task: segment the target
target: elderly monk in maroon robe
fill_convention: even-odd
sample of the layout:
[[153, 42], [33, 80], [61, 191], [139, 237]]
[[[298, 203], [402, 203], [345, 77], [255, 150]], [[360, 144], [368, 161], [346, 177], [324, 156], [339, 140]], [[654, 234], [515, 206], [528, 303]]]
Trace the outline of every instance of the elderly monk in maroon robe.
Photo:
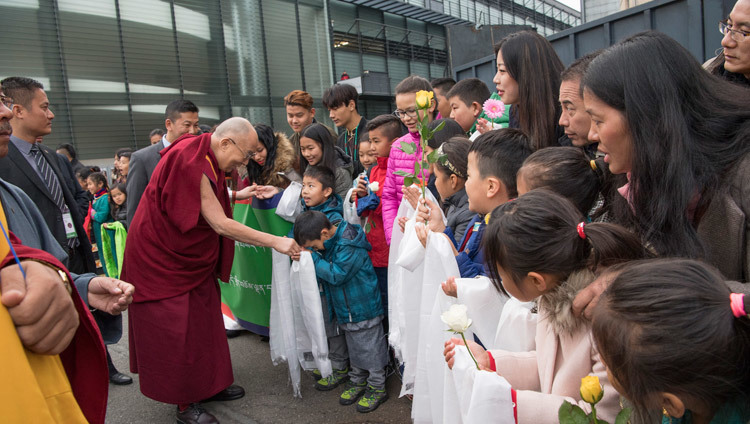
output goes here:
[[286, 254], [297, 254], [300, 249], [292, 239], [259, 232], [233, 220], [229, 196], [225, 182], [225, 174], [248, 162], [260, 146], [256, 132], [250, 123], [242, 118], [231, 118], [218, 126], [213, 134], [185, 135], [160, 152], [162, 157], [144, 193], [130, 228], [124, 256], [122, 278], [137, 287], [129, 315], [130, 371], [139, 373], [141, 393], [155, 400], [177, 405], [177, 421], [184, 423], [217, 423], [217, 419], [201, 406], [200, 402], [237, 399], [245, 395], [242, 388], [232, 384], [233, 376], [228, 345], [220, 309], [220, 295], [217, 278], [228, 281], [233, 258], [234, 240], [256, 246], [270, 247]]

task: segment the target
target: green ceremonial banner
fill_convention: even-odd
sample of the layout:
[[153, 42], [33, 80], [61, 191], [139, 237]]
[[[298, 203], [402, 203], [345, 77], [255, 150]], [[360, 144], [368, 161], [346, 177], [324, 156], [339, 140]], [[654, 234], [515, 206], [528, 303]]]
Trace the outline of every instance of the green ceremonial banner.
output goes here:
[[[258, 247], [235, 241], [235, 254], [229, 282], [221, 284], [222, 312], [235, 320], [244, 328], [258, 334], [268, 336], [268, 330], [271, 299], [271, 265], [272, 261], [270, 248]], [[281, 197], [282, 192], [270, 199], [264, 200], [253, 199], [251, 204], [247, 201], [242, 202], [238, 201], [234, 207], [234, 219], [243, 224], [263, 232], [279, 236], [287, 236], [293, 225], [275, 214], [277, 204]]]

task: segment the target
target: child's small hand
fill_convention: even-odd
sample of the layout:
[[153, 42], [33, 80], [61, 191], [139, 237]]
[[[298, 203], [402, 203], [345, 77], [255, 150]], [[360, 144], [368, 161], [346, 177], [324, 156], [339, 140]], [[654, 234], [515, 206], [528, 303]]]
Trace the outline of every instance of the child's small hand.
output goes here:
[[418, 224], [414, 226], [415, 230], [417, 236], [423, 247], [426, 247], [426, 244], [429, 233], [429, 229], [426, 227], [421, 223]]
[[402, 233], [405, 232], [405, 225], [407, 221], [408, 223], [408, 218], [406, 217], [401, 217], [399, 218], [398, 219], [398, 224], [400, 228]]
[[416, 222], [419, 223], [428, 223], [430, 218], [430, 210], [425, 206], [424, 201], [423, 199], [419, 199], [419, 204], [417, 209]]
[[402, 191], [403, 195], [411, 205], [413, 209], [417, 210], [417, 203], [419, 199], [421, 193], [419, 188], [411, 186], [407, 187], [403, 186]]
[[[467, 340], [469, 348], [481, 370], [492, 371], [489, 366], [489, 356], [485, 350], [480, 345], [473, 341]], [[462, 338], [451, 338], [450, 340], [445, 342], [445, 347], [443, 353], [449, 369], [452, 369], [455, 362], [455, 347], [464, 345]]]
[[476, 122], [476, 128], [479, 133], [482, 134], [492, 130], [492, 128], [491, 124], [487, 120], [483, 118], [479, 118]]
[[[428, 217], [427, 223], [430, 230], [434, 232], [441, 233], [445, 230], [446, 227], [443, 222], [441, 215], [437, 209], [439, 207], [432, 202], [430, 199], [420, 200], [426, 205], [425, 209], [429, 208]], [[437, 211], [434, 213], [429, 213], [432, 211]]]
[[267, 186], [257, 186], [255, 190], [255, 196], [259, 199], [269, 199], [276, 195], [280, 191], [278, 187], [265, 185]]
[[[358, 177], [358, 184], [354, 193], [356, 193], [356, 196], [361, 198], [367, 196], [367, 187], [364, 179], [360, 177], [359, 179]], [[354, 201], [354, 199], [351, 200]]]
[[454, 276], [450, 277], [440, 285], [444, 293], [448, 296], [452, 297], [457, 298], [457, 285]]

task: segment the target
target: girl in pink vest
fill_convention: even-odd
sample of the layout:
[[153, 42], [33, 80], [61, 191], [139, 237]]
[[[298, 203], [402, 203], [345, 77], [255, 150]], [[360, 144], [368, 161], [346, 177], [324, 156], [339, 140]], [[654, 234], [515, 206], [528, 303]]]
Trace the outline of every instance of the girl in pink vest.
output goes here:
[[[420, 138], [417, 127], [416, 93], [421, 90], [433, 91], [429, 81], [413, 74], [400, 82], [395, 89], [397, 110], [394, 112], [408, 129], [408, 133], [395, 141], [392, 145], [387, 165], [388, 173], [385, 180], [382, 195], [382, 213], [386, 240], [389, 245], [394, 223], [403, 194], [402, 190], [404, 177], [395, 173], [400, 170], [414, 173], [414, 165], [422, 156], [422, 150], [419, 144]], [[414, 142], [418, 148], [414, 154], [406, 154], [401, 149], [402, 143], [409, 143]], [[429, 121], [433, 120], [437, 105], [434, 98], [430, 107], [427, 111]], [[430, 172], [425, 169], [423, 178], [427, 181]]]

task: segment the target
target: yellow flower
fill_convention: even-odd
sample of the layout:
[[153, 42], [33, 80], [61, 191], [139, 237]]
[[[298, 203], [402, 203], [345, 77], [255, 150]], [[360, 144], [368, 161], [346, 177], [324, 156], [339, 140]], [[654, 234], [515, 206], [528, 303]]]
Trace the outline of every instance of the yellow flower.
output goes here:
[[419, 109], [428, 109], [430, 106], [434, 95], [432, 91], [427, 91], [421, 90], [416, 93], [416, 107]]
[[603, 390], [598, 377], [594, 376], [588, 376], [581, 379], [580, 393], [583, 400], [588, 403], [592, 405], [598, 403], [602, 399], [603, 395]]

